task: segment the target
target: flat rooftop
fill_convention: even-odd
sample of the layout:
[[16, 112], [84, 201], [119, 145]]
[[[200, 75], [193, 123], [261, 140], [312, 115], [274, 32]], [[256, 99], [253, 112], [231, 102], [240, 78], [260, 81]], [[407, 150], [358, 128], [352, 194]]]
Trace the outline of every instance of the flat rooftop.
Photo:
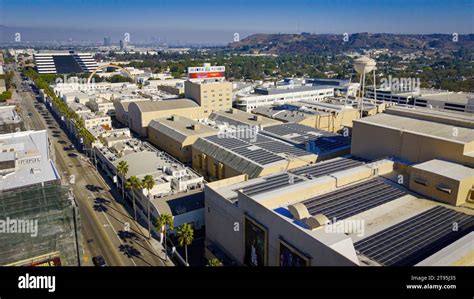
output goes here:
[[46, 130], [41, 131], [30, 131], [18, 132], [0, 135], [0, 173], [4, 173], [0, 177], [0, 190], [7, 190], [53, 181], [60, 180], [60, 177], [52, 161], [50, 160], [48, 135]]
[[9, 106], [0, 106], [0, 126], [2, 125], [17, 124], [22, 122], [22, 120], [20, 116], [16, 111], [16, 106], [12, 105], [7, 105]]
[[332, 89], [330, 86], [319, 85], [317, 86], [298, 86], [290, 88], [289, 87], [283, 88], [256, 88], [255, 90], [255, 94], [264, 95], [284, 94], [289, 93], [303, 92], [310, 91], [316, 91]]
[[440, 123], [451, 124], [468, 128], [474, 129], [474, 114], [465, 112], [451, 111], [443, 109], [432, 109], [424, 107], [412, 106], [401, 106], [397, 105], [386, 108], [385, 113], [419, 119], [422, 120], [435, 120]]
[[178, 141], [183, 142], [187, 137], [192, 136], [202, 136], [216, 134], [218, 133], [218, 130], [194, 120], [185, 117], [174, 115], [169, 117], [156, 119], [150, 122], [149, 129], [155, 129]]
[[238, 198], [238, 190], [249, 196], [256, 196], [261, 194], [265, 194], [269, 192], [279, 192], [279, 189], [294, 185], [296, 186], [301, 183], [306, 182], [345, 170], [364, 165], [366, 161], [350, 156], [346, 157], [341, 157], [297, 168], [280, 173], [257, 178], [232, 185], [224, 187], [218, 189], [218, 191], [223, 197], [232, 202], [237, 202]]
[[457, 137], [453, 132], [454, 126], [429, 121], [421, 120], [384, 113], [355, 120], [354, 122], [369, 124], [414, 133], [447, 140], [454, 142], [466, 144], [474, 142], [474, 130], [460, 127], [456, 127], [457, 131]]
[[431, 173], [435, 173], [444, 177], [456, 180], [461, 180], [467, 178], [474, 178], [474, 169], [458, 164], [441, 160], [436, 159], [428, 161], [412, 166], [415, 169], [423, 170]]
[[[437, 260], [436, 253], [462, 239], [474, 229], [474, 211], [461, 207], [453, 207], [421, 197], [391, 179], [392, 176], [373, 176], [361, 180], [354, 177], [353, 181], [339, 187], [308, 196], [306, 191], [318, 184], [323, 184], [338, 177], [350, 175], [356, 170], [360, 171], [364, 167], [370, 167], [377, 164], [344, 158], [338, 158], [287, 172], [259, 178], [219, 188], [215, 191], [228, 200], [236, 203], [240, 192], [255, 201], [261, 202], [266, 201], [265, 206], [290, 223], [304, 230], [310, 235], [322, 242], [330, 245], [335, 237], [331, 232], [343, 233], [351, 239], [360, 265], [385, 266], [413, 266], [429, 258]], [[281, 202], [281, 197], [287, 193], [293, 196], [286, 201], [292, 204], [302, 204], [310, 216], [323, 214], [331, 221], [322, 228], [311, 229], [301, 220], [294, 219], [286, 202]], [[467, 255], [465, 249], [455, 253], [448, 253], [452, 259], [464, 265], [469, 262], [459, 258]], [[362, 231], [345, 223], [360, 223]], [[272, 199], [278, 198], [278, 203], [271, 204]], [[300, 194], [301, 198], [294, 198], [295, 194]], [[309, 177], [310, 170], [316, 174]], [[457, 229], [453, 230], [455, 223]]]
[[225, 111], [217, 111], [210, 114], [209, 119], [216, 122], [221, 124], [226, 123], [233, 126], [265, 126], [274, 124], [278, 124], [281, 122], [266, 117], [260, 116], [250, 113], [245, 112], [234, 108], [232, 108]]
[[147, 112], [152, 112], [156, 111], [169, 110], [186, 108], [199, 107], [197, 103], [192, 100], [188, 99], [174, 99], [170, 100], [146, 101], [139, 101], [131, 102], [130, 105], [135, 105], [142, 113]]
[[345, 137], [341, 135], [295, 123], [285, 123], [266, 127], [261, 130], [262, 134], [272, 137], [277, 138], [290, 143], [314, 153], [322, 154], [348, 148], [350, 148], [351, 140], [349, 137]]
[[174, 194], [164, 198], [159, 198], [155, 197], [150, 201], [161, 214], [168, 214], [172, 216], [176, 216], [201, 209], [204, 209], [204, 192], [201, 190], [194, 190], [189, 192], [185, 195], [181, 194]]
[[288, 104], [282, 105], [260, 106], [253, 109], [252, 113], [261, 115], [286, 122], [299, 122], [316, 115], [328, 115], [328, 112], [318, 111], [311, 111], [299, 110], [299, 107]]

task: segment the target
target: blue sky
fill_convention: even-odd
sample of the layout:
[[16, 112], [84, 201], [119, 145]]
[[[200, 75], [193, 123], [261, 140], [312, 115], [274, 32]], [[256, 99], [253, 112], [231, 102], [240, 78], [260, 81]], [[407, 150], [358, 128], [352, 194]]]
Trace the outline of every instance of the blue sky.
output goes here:
[[79, 0], [0, 0], [0, 24], [11, 27], [59, 28], [63, 30], [73, 29], [84, 32], [103, 32], [104, 37], [109, 31], [113, 37], [116, 31], [133, 32], [140, 32], [141, 39], [155, 32], [190, 32], [203, 38], [211, 32], [238, 32], [244, 35], [261, 32], [286, 33], [301, 31], [320, 33], [386, 32], [395, 33], [474, 33], [474, 0], [410, 0], [389, 1], [385, 0], [296, 0], [288, 1], [272, 0], [235, 0], [231, 1], [201, 0], [190, 1], [186, 0], [140, 0], [136, 1], [114, 0], [97, 0], [93, 1]]

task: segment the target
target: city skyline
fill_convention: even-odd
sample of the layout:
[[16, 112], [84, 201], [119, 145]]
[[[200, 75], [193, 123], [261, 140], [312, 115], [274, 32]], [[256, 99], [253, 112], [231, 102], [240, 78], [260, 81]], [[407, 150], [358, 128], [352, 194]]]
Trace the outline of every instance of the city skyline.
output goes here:
[[178, 4], [171, 1], [143, 1], [131, 4], [130, 1], [111, 1], [107, 0], [98, 2], [78, 1], [59, 3], [52, 1], [28, 1], [28, 5], [3, 0], [0, 4], [2, 13], [0, 28], [2, 42], [13, 41], [12, 33], [21, 32], [25, 41], [79, 40], [98, 41], [109, 35], [116, 44], [126, 32], [130, 33], [132, 43], [175, 41], [195, 43], [227, 43], [232, 41], [234, 32], [238, 32], [241, 38], [256, 33], [293, 33], [308, 32], [320, 34], [327, 33], [341, 34], [362, 32], [410, 34], [450, 33], [466, 34], [474, 32], [471, 16], [474, 6], [471, 1], [400, 1], [394, 2], [366, 1], [300, 1], [289, 3], [285, 1], [262, 1], [258, 3], [247, 1], [235, 1], [231, 3], [223, 3], [212, 0], [196, 2], [185, 1]]

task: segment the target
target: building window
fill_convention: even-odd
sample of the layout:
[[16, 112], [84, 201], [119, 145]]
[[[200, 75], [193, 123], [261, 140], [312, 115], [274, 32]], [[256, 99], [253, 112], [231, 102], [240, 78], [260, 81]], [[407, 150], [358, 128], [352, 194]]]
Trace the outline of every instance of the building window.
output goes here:
[[423, 178], [418, 177], [414, 179], [414, 182], [420, 185], [427, 186], [427, 181]]
[[435, 188], [440, 191], [448, 194], [451, 194], [452, 191], [450, 190], [452, 189], [443, 185], [439, 185]]

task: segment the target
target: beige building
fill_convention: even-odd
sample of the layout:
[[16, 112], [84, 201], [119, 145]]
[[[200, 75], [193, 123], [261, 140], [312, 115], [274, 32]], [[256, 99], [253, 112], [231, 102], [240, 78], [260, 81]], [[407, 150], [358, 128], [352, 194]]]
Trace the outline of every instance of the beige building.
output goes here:
[[207, 79], [199, 82], [185, 81], [185, 97], [193, 100], [201, 106], [205, 115], [208, 115], [213, 112], [228, 109], [232, 107], [232, 83], [219, 80], [220, 79]]
[[410, 189], [418, 193], [451, 205], [456, 206], [463, 204], [470, 199], [474, 197], [473, 186], [474, 188], [474, 169], [450, 162], [439, 160], [432, 160], [412, 166], [410, 173]]
[[316, 162], [318, 156], [311, 153], [284, 142], [261, 134], [251, 130], [240, 130], [242, 131], [223, 133], [217, 135], [199, 138], [192, 146], [192, 164], [193, 168], [205, 177], [209, 181], [219, 180], [244, 174], [249, 178], [253, 178], [291, 169]]
[[149, 101], [143, 101], [133, 102], [128, 105], [128, 121], [130, 129], [142, 136], [147, 136], [147, 128], [150, 122], [155, 119], [175, 115], [188, 117], [194, 119], [198, 119], [203, 117], [202, 109], [195, 101], [188, 99], [177, 99], [173, 100]]
[[[253, 113], [284, 122], [291, 123], [296, 123], [335, 133], [340, 132], [344, 128], [352, 128], [352, 120], [360, 118], [360, 113], [357, 107], [358, 103], [352, 100], [348, 100], [344, 98], [328, 98], [319, 102], [303, 101], [299, 101], [291, 103], [258, 107], [252, 110]], [[364, 101], [363, 115], [374, 115], [384, 111], [386, 104], [382, 102], [373, 103], [375, 102]]]
[[262, 128], [273, 125], [280, 124], [281, 122], [270, 118], [242, 111], [238, 109], [232, 108], [228, 109], [211, 113], [208, 119], [218, 124], [226, 124], [235, 127], [255, 127], [257, 126]]
[[[474, 168], [474, 130], [446, 123], [447, 121], [440, 118], [435, 118], [433, 113], [430, 117], [434, 121], [423, 120], [386, 113], [355, 120], [352, 136], [351, 154], [366, 159], [376, 159], [391, 156], [415, 163], [425, 162], [434, 159], [441, 159]], [[452, 115], [450, 119], [456, 120], [457, 115]]]
[[218, 134], [218, 130], [206, 125], [186, 117], [175, 115], [171, 115], [173, 116], [152, 120], [148, 127], [148, 140], [153, 144], [159, 148], [166, 151], [174, 157], [185, 163], [192, 163], [192, 146], [199, 137], [205, 137]]
[[[206, 229], [205, 254], [208, 259], [216, 257], [226, 264], [257, 266], [365, 266], [468, 265], [472, 265], [472, 229], [474, 225], [474, 212], [470, 209], [452, 207], [426, 198], [408, 189], [410, 179], [400, 183], [397, 162], [387, 159], [374, 162], [365, 162], [349, 157], [330, 160], [308, 166], [249, 180], [244, 175], [206, 184], [205, 189], [205, 213]], [[458, 224], [456, 231], [452, 229], [454, 223]], [[454, 246], [455, 250], [445, 250]]]

